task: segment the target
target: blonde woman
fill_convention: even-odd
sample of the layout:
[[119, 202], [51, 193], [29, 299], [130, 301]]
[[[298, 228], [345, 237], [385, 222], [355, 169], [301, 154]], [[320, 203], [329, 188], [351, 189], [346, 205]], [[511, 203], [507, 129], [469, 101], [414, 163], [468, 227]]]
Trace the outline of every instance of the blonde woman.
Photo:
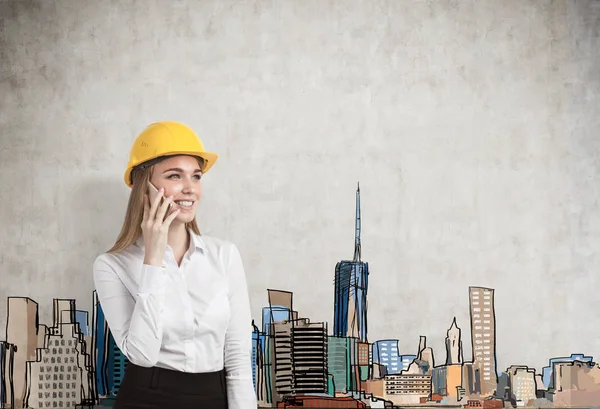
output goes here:
[[152, 408], [203, 409], [255, 409], [257, 405], [252, 379], [251, 356], [251, 317], [246, 279], [239, 251], [234, 244], [217, 238], [201, 235], [196, 222], [196, 210], [202, 194], [201, 179], [215, 163], [219, 155], [205, 150], [203, 144], [191, 128], [177, 122], [160, 122], [149, 125], [134, 141], [124, 179], [131, 191], [122, 229], [113, 247], [96, 258], [93, 268], [95, 287], [108, 325], [117, 345], [129, 361], [115, 404], [115, 409]]

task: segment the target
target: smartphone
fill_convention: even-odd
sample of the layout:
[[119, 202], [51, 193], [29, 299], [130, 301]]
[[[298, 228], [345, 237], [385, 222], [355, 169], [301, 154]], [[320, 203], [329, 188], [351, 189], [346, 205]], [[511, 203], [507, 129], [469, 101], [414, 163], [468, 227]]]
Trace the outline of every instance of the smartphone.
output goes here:
[[[148, 182], [148, 189], [150, 204], [151, 205], [156, 197], [159, 193], [158, 189], [150, 182]], [[172, 204], [169, 204], [169, 205], [166, 212], [165, 213], [165, 218], [169, 213], [171, 209]], [[161, 204], [162, 204], [164, 200], [164, 196], [161, 200]]]

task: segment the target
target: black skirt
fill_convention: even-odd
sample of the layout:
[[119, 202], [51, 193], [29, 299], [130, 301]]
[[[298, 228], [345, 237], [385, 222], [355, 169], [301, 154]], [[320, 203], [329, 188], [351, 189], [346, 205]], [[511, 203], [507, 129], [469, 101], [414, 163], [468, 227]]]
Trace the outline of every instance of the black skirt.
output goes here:
[[225, 371], [202, 373], [188, 373], [155, 367], [149, 368], [141, 367], [128, 362], [124, 377], [115, 402], [114, 409], [169, 409], [173, 408], [182, 409], [227, 409], [227, 400]]

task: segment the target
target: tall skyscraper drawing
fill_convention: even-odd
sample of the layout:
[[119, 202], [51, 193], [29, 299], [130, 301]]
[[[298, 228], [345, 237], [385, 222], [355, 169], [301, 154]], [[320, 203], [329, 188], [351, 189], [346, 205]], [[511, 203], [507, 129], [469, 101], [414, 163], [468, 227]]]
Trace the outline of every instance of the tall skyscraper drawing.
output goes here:
[[14, 352], [13, 365], [13, 379], [12, 388], [6, 390], [6, 402], [14, 402], [14, 408], [23, 408], [25, 404], [27, 391], [26, 372], [26, 361], [35, 361], [37, 345], [39, 320], [38, 319], [38, 303], [29, 298], [25, 297], [8, 297], [8, 317], [6, 330], [7, 338], [7, 342], [15, 346]]
[[446, 343], [447, 356], [446, 365], [454, 365], [463, 363], [463, 354], [461, 336], [461, 330], [457, 326], [456, 322], [456, 318], [454, 318], [451, 326], [447, 332]]
[[351, 365], [352, 361], [351, 352], [351, 339], [344, 337], [339, 337], [329, 336], [328, 339], [327, 357], [328, 365], [328, 371], [333, 375], [334, 389], [337, 392], [345, 393], [351, 389]]
[[495, 328], [494, 289], [479, 287], [469, 287], [472, 343], [473, 359], [473, 369], [475, 376], [475, 382], [479, 381], [480, 394], [483, 396], [489, 396], [494, 393], [497, 385], [496, 344]]
[[106, 322], [102, 308], [97, 296], [96, 290], [93, 294], [94, 315], [93, 322], [94, 339], [93, 350], [96, 370], [95, 375], [98, 397], [102, 400], [114, 400], [120, 387], [124, 374], [126, 368], [129, 361], [117, 346], [108, 326]]
[[358, 185], [356, 193], [355, 241], [353, 261], [343, 260], [337, 263], [335, 268], [334, 301], [334, 335], [338, 337], [352, 337], [357, 338], [362, 342], [367, 342], [367, 300], [368, 278], [368, 263], [361, 261], [361, 221], [360, 198], [360, 189]]
[[[74, 407], [78, 405], [93, 405], [95, 401], [94, 388], [88, 382], [93, 371], [90, 362], [91, 358], [87, 350], [87, 345], [86, 335], [79, 330], [81, 323], [76, 320], [77, 313], [75, 299], [53, 299], [53, 322], [51, 327], [47, 327], [47, 336], [42, 336], [42, 331], [38, 332], [36, 359], [26, 362], [27, 395], [26, 401], [27, 407], [35, 408], [48, 407]], [[39, 325], [44, 334], [46, 333], [46, 326]], [[84, 327], [88, 327], [86, 321]]]
[[16, 346], [5, 341], [0, 341], [0, 407], [14, 407], [14, 396], [12, 395], [7, 396], [10, 390], [13, 390], [13, 371], [14, 367], [13, 365]]

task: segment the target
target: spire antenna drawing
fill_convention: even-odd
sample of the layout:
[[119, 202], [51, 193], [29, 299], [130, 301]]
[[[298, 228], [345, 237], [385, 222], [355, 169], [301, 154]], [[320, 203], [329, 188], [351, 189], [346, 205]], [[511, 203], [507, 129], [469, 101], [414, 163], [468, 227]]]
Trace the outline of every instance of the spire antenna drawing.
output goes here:
[[355, 228], [355, 244], [354, 255], [353, 262], [361, 262], [361, 227], [360, 194], [360, 186], [359, 181], [357, 185], [356, 198], [356, 205]]

